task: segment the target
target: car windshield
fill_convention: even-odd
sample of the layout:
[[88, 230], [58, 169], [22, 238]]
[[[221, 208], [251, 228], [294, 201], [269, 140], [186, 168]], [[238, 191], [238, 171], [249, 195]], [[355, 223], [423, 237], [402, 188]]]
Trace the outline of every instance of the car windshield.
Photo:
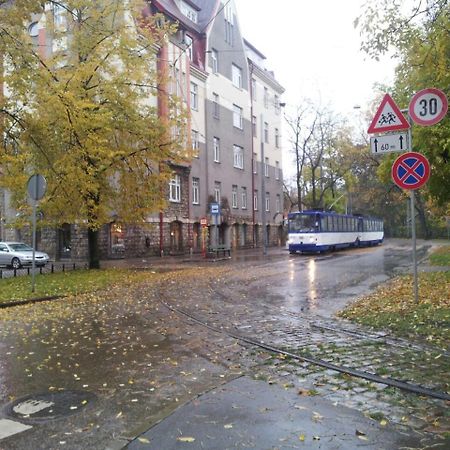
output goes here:
[[16, 244], [9, 244], [9, 247], [14, 251], [30, 251], [34, 250], [29, 246], [23, 243], [18, 243]]
[[315, 216], [310, 214], [302, 214], [300, 215], [295, 215], [289, 219], [289, 232], [293, 233], [306, 232], [314, 232], [317, 228], [315, 222]]

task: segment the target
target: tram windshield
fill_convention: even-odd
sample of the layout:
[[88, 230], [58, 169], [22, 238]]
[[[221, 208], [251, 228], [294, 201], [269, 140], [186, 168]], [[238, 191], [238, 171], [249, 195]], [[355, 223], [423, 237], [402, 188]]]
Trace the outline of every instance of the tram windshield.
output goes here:
[[316, 222], [315, 215], [305, 214], [299, 214], [289, 219], [289, 232], [293, 233], [306, 232], [314, 232], [318, 230], [318, 225]]

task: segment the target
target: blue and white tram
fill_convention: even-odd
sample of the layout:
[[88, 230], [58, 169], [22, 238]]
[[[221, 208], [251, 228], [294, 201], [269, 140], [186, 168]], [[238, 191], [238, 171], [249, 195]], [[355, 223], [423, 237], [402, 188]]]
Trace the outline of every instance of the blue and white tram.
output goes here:
[[383, 226], [383, 220], [375, 218], [356, 215], [348, 215], [312, 210], [310, 211], [297, 212], [288, 214], [288, 248], [290, 253], [301, 252], [318, 252], [348, 247], [352, 247], [376, 245], [382, 242], [384, 237]]

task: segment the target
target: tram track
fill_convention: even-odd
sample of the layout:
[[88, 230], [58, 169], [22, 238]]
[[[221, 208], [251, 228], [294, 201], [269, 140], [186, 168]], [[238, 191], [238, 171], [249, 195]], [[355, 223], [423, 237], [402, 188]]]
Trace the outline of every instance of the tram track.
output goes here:
[[164, 300], [160, 300], [161, 304], [171, 311], [191, 321], [216, 333], [226, 335], [241, 342], [257, 347], [275, 354], [280, 355], [337, 372], [343, 374], [400, 389], [407, 392], [413, 393], [418, 395], [446, 401], [450, 401], [450, 396], [448, 393], [431, 389], [417, 384], [410, 383], [393, 378], [387, 377], [341, 365], [337, 365], [323, 359], [302, 355], [286, 350], [250, 336], [245, 336], [241, 334], [227, 330], [222, 326], [212, 325], [207, 321], [192, 313], [178, 306], [173, 305]]

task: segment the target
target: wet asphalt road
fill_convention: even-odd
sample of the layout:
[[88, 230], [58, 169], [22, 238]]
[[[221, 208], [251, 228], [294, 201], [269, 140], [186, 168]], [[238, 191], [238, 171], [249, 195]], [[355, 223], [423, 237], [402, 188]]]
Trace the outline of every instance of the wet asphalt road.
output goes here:
[[[2, 356], [0, 363], [0, 400], [3, 407], [0, 413], [0, 449], [92, 449], [119, 448], [182, 405], [194, 399], [200, 394], [245, 374], [251, 374], [258, 362], [253, 360], [248, 348], [230, 337], [212, 332], [167, 309], [160, 303], [161, 299], [213, 317], [219, 314], [237, 329], [243, 321], [242, 311], [258, 309], [261, 319], [276, 321], [278, 311], [306, 314], [310, 317], [330, 317], [355, 297], [367, 292], [374, 286], [410, 266], [411, 252], [407, 243], [314, 256], [289, 255], [283, 251], [271, 252], [267, 258], [242, 253], [231, 261], [214, 263], [196, 262], [180, 265], [184, 270], [163, 274], [149, 272], [149, 281], [138, 286], [119, 288], [105, 292], [54, 302], [17, 307], [0, 312], [0, 349]], [[29, 428], [9, 436], [1, 427], [1, 420], [11, 420]], [[79, 393], [78, 398], [50, 395], [66, 391]], [[246, 298], [260, 299], [260, 309], [253, 301], [246, 304]], [[426, 253], [422, 248], [419, 258]]]

